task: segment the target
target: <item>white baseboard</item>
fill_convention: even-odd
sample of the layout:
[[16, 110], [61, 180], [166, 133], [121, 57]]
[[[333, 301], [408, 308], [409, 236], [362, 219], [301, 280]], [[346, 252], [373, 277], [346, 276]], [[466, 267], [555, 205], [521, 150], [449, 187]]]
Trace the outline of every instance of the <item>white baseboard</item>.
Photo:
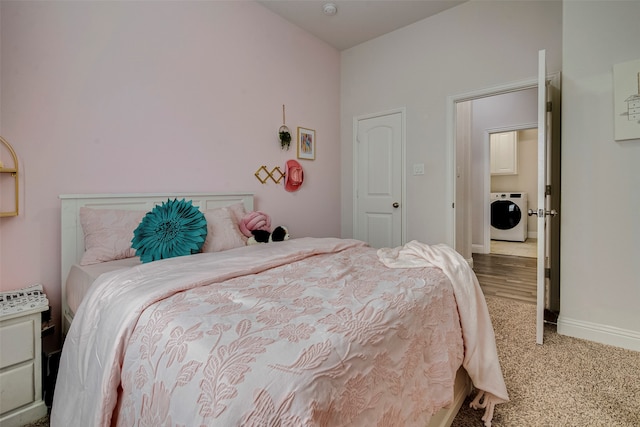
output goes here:
[[559, 334], [574, 337], [636, 351], [640, 351], [640, 332], [574, 319], [567, 318], [560, 315], [557, 324], [557, 331]]
[[478, 244], [472, 244], [472, 253], [479, 253], [481, 254], [490, 253], [486, 251], [484, 245]]

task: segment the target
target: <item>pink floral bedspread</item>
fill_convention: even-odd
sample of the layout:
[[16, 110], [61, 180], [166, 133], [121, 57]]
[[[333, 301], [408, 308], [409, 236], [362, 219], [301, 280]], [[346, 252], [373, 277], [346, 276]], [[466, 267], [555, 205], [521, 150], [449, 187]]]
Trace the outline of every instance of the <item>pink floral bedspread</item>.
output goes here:
[[386, 268], [379, 260], [375, 250], [353, 240], [308, 238], [160, 261], [104, 275], [96, 282], [75, 317], [63, 351], [51, 420], [51, 426], [258, 426], [269, 425], [296, 426], [426, 426], [432, 414], [452, 401], [455, 374], [464, 357], [460, 320], [451, 283], [440, 268]]

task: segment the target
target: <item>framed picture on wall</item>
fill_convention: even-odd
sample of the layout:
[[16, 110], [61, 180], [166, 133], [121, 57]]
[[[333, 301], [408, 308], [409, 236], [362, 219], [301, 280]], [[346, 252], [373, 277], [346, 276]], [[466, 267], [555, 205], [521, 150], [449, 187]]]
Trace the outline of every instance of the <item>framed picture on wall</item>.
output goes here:
[[614, 85], [614, 128], [615, 140], [619, 140], [640, 139], [640, 60], [627, 62], [613, 65]]
[[315, 130], [310, 129], [306, 128], [298, 127], [297, 130], [297, 156], [299, 159], [314, 160], [316, 151], [316, 143]]

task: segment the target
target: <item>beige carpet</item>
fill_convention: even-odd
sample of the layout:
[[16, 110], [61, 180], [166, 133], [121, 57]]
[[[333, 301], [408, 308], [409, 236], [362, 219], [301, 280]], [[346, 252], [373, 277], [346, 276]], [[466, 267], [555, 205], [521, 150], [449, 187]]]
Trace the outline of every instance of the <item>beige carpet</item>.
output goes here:
[[[535, 306], [497, 297], [486, 297], [496, 334], [497, 347], [511, 401], [496, 407], [493, 423], [493, 427], [533, 427], [640, 426], [640, 353], [558, 335], [551, 326], [546, 327], [543, 346], [535, 345]], [[482, 426], [482, 411], [468, 408], [469, 398], [453, 422], [454, 427]], [[30, 426], [48, 427], [48, 419]]]
[[[559, 335], [555, 331], [555, 327], [549, 326], [545, 327], [544, 346], [535, 345], [535, 306], [528, 304], [496, 297], [486, 297], [494, 327], [500, 360], [511, 401], [497, 406], [493, 422], [493, 427], [510, 426], [563, 426], [585, 427], [590, 426], [640, 426], [640, 353]], [[453, 427], [482, 426], [481, 412], [468, 408], [469, 398], [453, 422]]]

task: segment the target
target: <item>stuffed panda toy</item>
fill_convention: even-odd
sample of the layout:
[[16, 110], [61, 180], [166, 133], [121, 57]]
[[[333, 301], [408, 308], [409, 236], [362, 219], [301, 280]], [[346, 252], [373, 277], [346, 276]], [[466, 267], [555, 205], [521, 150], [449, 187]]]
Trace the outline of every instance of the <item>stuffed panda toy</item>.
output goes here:
[[254, 235], [247, 240], [247, 245], [251, 245], [261, 243], [266, 243], [282, 241], [289, 240], [290, 237], [287, 228], [283, 226], [278, 226], [271, 232], [263, 230], [253, 230], [250, 232]]

